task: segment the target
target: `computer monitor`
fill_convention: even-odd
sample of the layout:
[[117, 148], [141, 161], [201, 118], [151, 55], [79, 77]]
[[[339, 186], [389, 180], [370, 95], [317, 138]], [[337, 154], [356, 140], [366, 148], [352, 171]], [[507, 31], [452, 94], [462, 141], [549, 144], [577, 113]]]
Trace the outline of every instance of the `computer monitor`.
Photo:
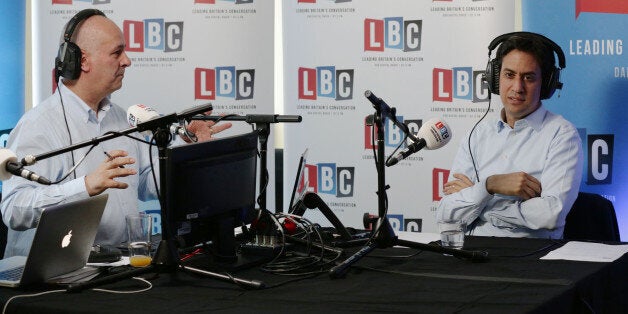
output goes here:
[[165, 197], [167, 226], [171, 235], [175, 236], [180, 247], [189, 248], [210, 242], [209, 246], [213, 260], [222, 263], [237, 262], [236, 246], [234, 228], [251, 222], [254, 216], [256, 195], [257, 155], [258, 133], [252, 132], [246, 134], [168, 148], [166, 152], [166, 188]]

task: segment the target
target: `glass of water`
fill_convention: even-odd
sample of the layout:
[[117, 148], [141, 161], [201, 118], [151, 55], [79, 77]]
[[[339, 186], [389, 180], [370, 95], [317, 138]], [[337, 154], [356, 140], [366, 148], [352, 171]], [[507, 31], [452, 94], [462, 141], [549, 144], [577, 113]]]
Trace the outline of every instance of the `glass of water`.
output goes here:
[[457, 249], [462, 249], [464, 242], [464, 236], [466, 225], [463, 221], [460, 220], [450, 219], [438, 221], [438, 225], [441, 239], [441, 243], [442, 247], [446, 248]]

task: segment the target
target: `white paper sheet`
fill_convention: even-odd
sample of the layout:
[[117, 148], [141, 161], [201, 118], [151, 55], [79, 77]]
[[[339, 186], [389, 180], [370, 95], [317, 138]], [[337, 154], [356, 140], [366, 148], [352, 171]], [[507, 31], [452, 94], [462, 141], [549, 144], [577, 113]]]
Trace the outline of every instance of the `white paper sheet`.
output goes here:
[[619, 258], [627, 252], [628, 252], [628, 245], [611, 245], [598, 243], [575, 241], [571, 241], [557, 249], [552, 251], [540, 259], [553, 260], [559, 259], [562, 260], [585, 261], [592, 262], [612, 262]]

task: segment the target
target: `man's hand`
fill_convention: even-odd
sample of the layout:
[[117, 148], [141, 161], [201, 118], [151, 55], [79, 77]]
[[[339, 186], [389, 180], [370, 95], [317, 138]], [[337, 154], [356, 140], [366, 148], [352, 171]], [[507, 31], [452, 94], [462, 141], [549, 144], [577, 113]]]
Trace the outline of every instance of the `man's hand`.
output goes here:
[[506, 174], [494, 175], [487, 178], [486, 185], [487, 191], [492, 194], [500, 194], [513, 196], [517, 196], [525, 200], [540, 196], [542, 189], [541, 183], [534, 177], [524, 172], [517, 172]]
[[120, 150], [109, 151], [105, 160], [96, 170], [84, 177], [86, 189], [90, 196], [94, 196], [99, 194], [109, 188], [113, 188], [124, 189], [128, 187], [128, 184], [114, 180], [116, 177], [124, 177], [136, 174], [136, 170], [132, 168], [124, 168], [124, 165], [129, 165], [135, 163], [134, 159], [130, 157], [127, 157], [127, 152]]
[[474, 183], [466, 176], [462, 174], [458, 173], [457, 173], [452, 176], [457, 179], [455, 180], [449, 181], [444, 184], [444, 191], [445, 195], [447, 195], [458, 192], [463, 189], [474, 185]]
[[[197, 138], [199, 142], [206, 141], [213, 139], [213, 135], [231, 127], [233, 125], [228, 122], [217, 124], [213, 121], [192, 120], [188, 125], [187, 130], [193, 133]], [[207, 111], [209, 112], [205, 112], [205, 115], [210, 115], [212, 111]], [[187, 142], [190, 142], [189, 139], [183, 139]]]

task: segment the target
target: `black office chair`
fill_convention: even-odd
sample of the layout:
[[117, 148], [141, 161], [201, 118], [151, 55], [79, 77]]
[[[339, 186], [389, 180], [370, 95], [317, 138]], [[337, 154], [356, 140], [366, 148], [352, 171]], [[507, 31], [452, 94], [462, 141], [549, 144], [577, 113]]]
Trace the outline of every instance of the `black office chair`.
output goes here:
[[563, 238], [569, 240], [584, 240], [607, 241], [620, 241], [620, 237], [617, 220], [614, 207], [612, 202], [598, 194], [582, 192], [579, 192], [578, 196], [568, 215], [567, 214]]

